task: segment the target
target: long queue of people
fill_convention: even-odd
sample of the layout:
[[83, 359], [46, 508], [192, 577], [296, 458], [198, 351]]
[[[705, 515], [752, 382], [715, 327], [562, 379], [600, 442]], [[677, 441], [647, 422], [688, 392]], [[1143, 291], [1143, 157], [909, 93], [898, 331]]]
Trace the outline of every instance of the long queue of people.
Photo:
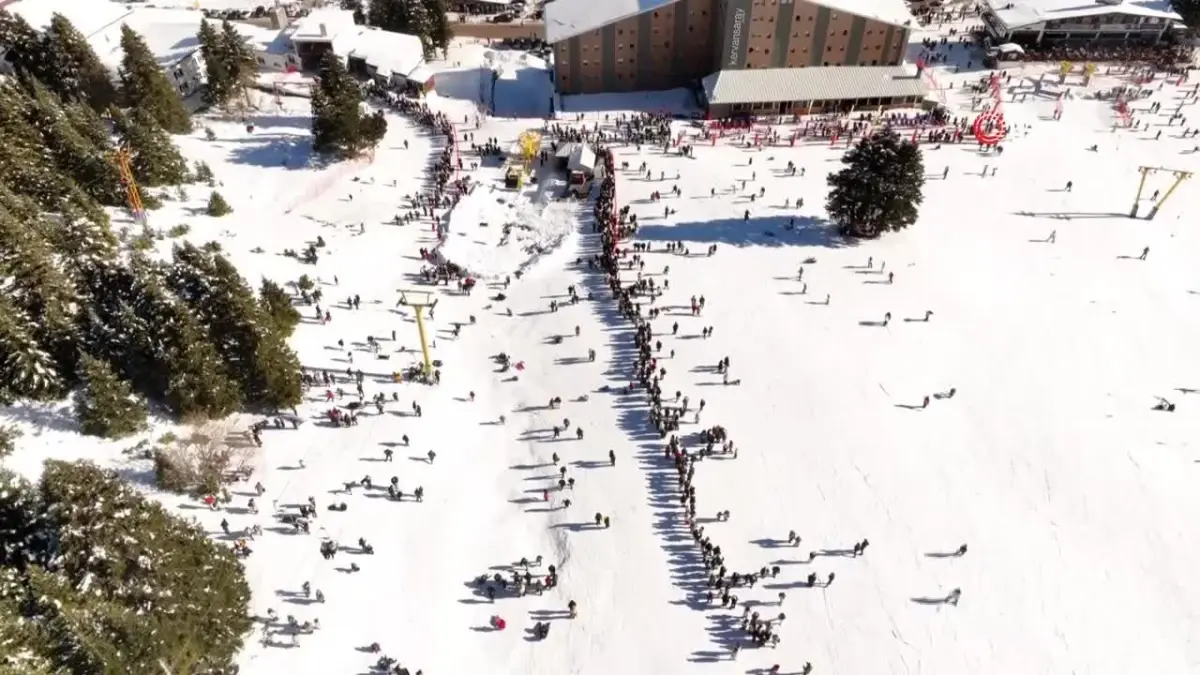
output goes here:
[[[601, 271], [622, 315], [635, 326], [635, 343], [638, 351], [632, 381], [626, 389], [626, 393], [644, 392], [650, 407], [649, 417], [660, 438], [666, 439], [664, 458], [671, 462], [677, 477], [677, 496], [683, 516], [708, 575], [705, 599], [710, 607], [719, 597], [722, 609], [736, 609], [742, 604], [741, 637], [729, 646], [732, 659], [745, 644], [773, 648], [780, 642], [779, 627], [787, 616], [781, 611], [774, 617], [765, 617], [748, 602], [740, 604], [736, 592], [741, 588], [752, 588], [760, 579], [779, 574], [778, 566], [737, 573], [730, 569], [720, 546], [714, 542], [697, 520], [697, 496], [693, 481], [697, 463], [716, 453], [736, 457], [737, 449], [724, 428], [718, 425], [706, 429], [700, 436], [701, 446], [688, 449], [678, 432], [680, 420], [691, 411], [697, 424], [705, 406], [703, 399], [693, 411], [689, 398], [677, 392], [673, 400], [665, 399], [662, 388], [667, 372], [655, 356], [663, 345], [655, 341], [650, 322], [660, 314], [652, 306], [643, 312], [643, 302], [650, 306], [668, 286], [666, 280], [659, 284], [639, 274], [636, 283], [625, 283], [621, 277], [621, 270], [640, 270], [645, 264], [641, 253], [650, 251], [649, 245], [641, 242], [623, 250], [619, 243], [636, 232], [636, 226], [627, 226], [628, 208], [616, 212], [616, 191], [612, 151], [601, 148], [598, 153], [606, 169], [594, 210], [602, 247], [589, 261], [590, 267]], [[728, 384], [729, 358], [723, 357], [718, 368]], [[692, 302], [693, 316], [700, 313], [703, 297]], [[801, 672], [807, 675], [812, 669], [811, 663], [805, 663]], [[786, 594], [778, 593], [778, 603], [781, 608]], [[706, 327], [702, 333], [705, 338], [711, 336], [712, 330]], [[728, 519], [729, 511], [718, 514], [718, 519]], [[779, 673], [779, 665], [774, 665], [767, 672]], [[676, 323], [671, 330], [677, 334], [679, 327]], [[833, 583], [833, 574], [826, 583]]]

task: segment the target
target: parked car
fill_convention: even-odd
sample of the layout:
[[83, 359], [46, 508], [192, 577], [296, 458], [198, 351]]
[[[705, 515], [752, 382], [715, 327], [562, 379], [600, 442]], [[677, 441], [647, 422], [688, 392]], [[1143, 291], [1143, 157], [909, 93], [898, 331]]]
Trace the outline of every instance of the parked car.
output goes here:
[[513, 15], [508, 13], [502, 13], [496, 15], [491, 18], [491, 23], [511, 23], [514, 19]]

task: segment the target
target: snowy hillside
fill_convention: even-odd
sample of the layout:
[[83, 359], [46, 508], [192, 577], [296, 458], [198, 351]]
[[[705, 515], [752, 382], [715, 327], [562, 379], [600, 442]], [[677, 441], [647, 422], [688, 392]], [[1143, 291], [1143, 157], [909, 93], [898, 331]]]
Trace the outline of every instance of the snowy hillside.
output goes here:
[[[447, 141], [396, 111], [374, 160], [318, 167], [310, 162], [307, 101], [291, 97], [246, 125], [214, 117], [179, 143], [189, 159], [208, 162], [235, 212], [219, 220], [200, 215], [209, 190], [197, 186], [150, 216], [165, 255], [180, 223], [194, 242], [217, 241], [250, 279], [317, 280], [329, 323], [310, 305], [292, 341], [306, 369], [341, 374], [340, 384], [310, 388], [298, 428], [266, 429], [251, 481], [233, 486], [234, 505], [215, 512], [180, 496], [158, 496], [226, 542], [258, 524], [246, 564], [256, 615], [279, 614], [246, 640], [242, 673], [365, 673], [385, 654], [413, 672], [542, 675], [652, 673], [800, 673], [807, 662], [816, 674], [1195, 673], [1199, 664], [1200, 545], [1190, 524], [1200, 506], [1192, 481], [1197, 462], [1200, 280], [1200, 234], [1185, 216], [1200, 207], [1195, 181], [1184, 182], [1154, 220], [1128, 218], [1142, 165], [1197, 171], [1193, 87], [1155, 80], [1134, 107], [1139, 129], [1114, 129], [1113, 105], [1084, 97], [1126, 81], [1114, 73], [1075, 90], [1056, 122], [1054, 96], [1031, 93], [1047, 65], [1011, 72], [1004, 109], [1013, 132], [1002, 155], [983, 154], [974, 143], [923, 145], [928, 180], [919, 222], [904, 232], [857, 244], [833, 237], [823, 221], [827, 174], [839, 168], [845, 142], [788, 138], [806, 123], [775, 125], [782, 142], [758, 148], [736, 133], [705, 141], [691, 122], [673, 122], [671, 134], [695, 145], [694, 156], [618, 143], [617, 203], [638, 215], [645, 268], [623, 272], [624, 285], [645, 277], [670, 288], [651, 305], [665, 399], [690, 398], [680, 438], [695, 453], [700, 430], [723, 425], [739, 452], [700, 460], [694, 480], [700, 523], [736, 573], [780, 570], [737, 592], [737, 609], [707, 603], [707, 574], [684, 519], [674, 470], [633, 381], [634, 331], [587, 260], [600, 252], [589, 204], [561, 200], [562, 176], [543, 166], [537, 186], [505, 190], [501, 159], [474, 157], [471, 143], [510, 146], [524, 130], [542, 130], [543, 65], [465, 45], [441, 67], [430, 105], [455, 121], [462, 171], [476, 187], [453, 208], [434, 209], [446, 241], [409, 199], [430, 189], [428, 169]], [[53, 408], [22, 406], [0, 412], [27, 431], [7, 465], [33, 476], [47, 457], [108, 459], [136, 476], [148, 467], [78, 435]], [[432, 291], [438, 306], [425, 322], [442, 381], [435, 388], [392, 377], [420, 359], [417, 325], [399, 290]], [[420, 249], [435, 249], [479, 280], [473, 294], [423, 283]], [[557, 568], [557, 587], [524, 596], [477, 578], [511, 575], [539, 556], [532, 578]], [[778, 648], [748, 646], [741, 628], [743, 606], [769, 620], [783, 614]], [[937, 74], [955, 114], [975, 117], [967, 91], [981, 73]], [[327, 411], [358, 399], [346, 375], [362, 370], [366, 402], [357, 426], [331, 426]], [[318, 510], [309, 535], [274, 517], [312, 498]], [[589, 113], [578, 122], [573, 109], [564, 126], [615, 133], [618, 112]], [[315, 267], [284, 254], [323, 240]], [[1170, 187], [1169, 173], [1150, 175], [1144, 197]], [[285, 623], [288, 614], [321, 627], [302, 635]], [[266, 488], [254, 514], [246, 506], [256, 480]], [[318, 553], [323, 538], [342, 546], [331, 561]], [[1176, 412], [1152, 411], [1159, 396], [1177, 405]], [[544, 641], [530, 631], [541, 620], [552, 626]], [[257, 421], [249, 417], [229, 422], [231, 434]], [[497, 91], [478, 95], [494, 69]], [[714, 369], [728, 356], [730, 384]], [[389, 482], [406, 498], [388, 499]]]

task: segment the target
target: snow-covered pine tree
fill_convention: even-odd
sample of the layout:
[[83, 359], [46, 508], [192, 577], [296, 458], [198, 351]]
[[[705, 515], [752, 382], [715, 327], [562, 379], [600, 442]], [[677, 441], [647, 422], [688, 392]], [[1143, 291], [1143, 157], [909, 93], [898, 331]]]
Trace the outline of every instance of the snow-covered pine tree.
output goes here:
[[45, 36], [45, 42], [48, 59], [44, 81], [47, 86], [66, 102], [84, 102], [94, 110], [101, 112], [117, 102], [117, 93], [110, 71], [105, 67], [83, 35], [62, 14], [54, 13]]
[[113, 150], [112, 139], [113, 128], [110, 122], [102, 118], [100, 114], [87, 105], [66, 103], [63, 107], [64, 112], [70, 120], [75, 130], [86, 138], [96, 147], [108, 151]]
[[209, 336], [233, 377], [238, 381], [246, 402], [276, 408], [296, 405], [303, 395], [299, 360], [286, 341], [287, 335], [276, 330], [274, 321], [263, 309], [249, 286], [233, 264], [221, 255], [183, 243], [173, 249], [173, 263], [167, 273], [167, 283], [208, 329]]
[[228, 366], [209, 339], [205, 326], [188, 305], [174, 296], [168, 288], [162, 266], [141, 258], [135, 258], [131, 263], [135, 277], [129, 311], [115, 317], [118, 322], [137, 328], [146, 339], [146, 352], [137, 356], [145, 359], [147, 370], [138, 374], [154, 389], [142, 391], [152, 398], [164, 401], [179, 417], [199, 419], [223, 417], [242, 406], [241, 394]]
[[74, 410], [84, 434], [113, 438], [121, 438], [141, 431], [146, 425], [146, 402], [135, 395], [130, 384], [119, 377], [108, 362], [84, 355], [80, 362], [80, 377], [83, 387], [75, 393]]
[[188, 174], [188, 164], [166, 131], [159, 125], [158, 120], [152, 113], [141, 108], [134, 108], [129, 114], [116, 118], [116, 125], [123, 145], [130, 150], [133, 174], [139, 183], [146, 186], [177, 185], [186, 181]]
[[51, 400], [63, 394], [63, 383], [53, 356], [39, 345], [35, 337], [36, 325], [30, 317], [6, 297], [0, 294], [0, 403], [7, 404], [22, 399]]
[[97, 222], [86, 213], [69, 204], [61, 212], [50, 217], [51, 227], [47, 228], [46, 238], [72, 269], [85, 262], [94, 259], [113, 260], [118, 254], [118, 241], [106, 221]]
[[416, 36], [420, 39], [425, 56], [431, 56], [435, 48], [431, 39], [432, 21], [424, 0], [402, 0], [405, 4], [409, 22], [408, 28], [405, 32]]
[[344, 158], [356, 157], [365, 149], [375, 147], [382, 139], [387, 127], [382, 114], [370, 115], [363, 113], [362, 91], [347, 72], [339, 57], [329, 51], [322, 59], [312, 99], [313, 118], [312, 127], [314, 152]]
[[135, 255], [128, 266], [117, 260], [92, 257], [81, 261], [75, 272], [84, 308], [80, 321], [80, 329], [85, 351], [91, 356], [105, 360], [117, 367], [122, 378], [132, 382], [135, 390], [151, 398], [163, 400], [168, 387], [169, 373], [165, 357], [164, 334], [159, 332], [154, 322], [170, 312], [168, 305], [174, 300], [163, 290], [156, 266]]
[[838, 227], [841, 235], [859, 238], [875, 238], [888, 231], [897, 231], [915, 223], [923, 197], [922, 190], [925, 180], [921, 150], [916, 145], [901, 138], [894, 130], [886, 129], [865, 138], [842, 156], [845, 168], [827, 177], [830, 190], [826, 206], [830, 218]]
[[8, 599], [0, 588], [0, 644], [5, 648], [0, 654], [0, 675], [53, 675], [52, 664], [49, 658], [45, 655], [46, 649], [36, 626], [22, 617], [20, 613], [20, 606], [15, 599]]
[[[15, 425], [0, 425], [0, 460], [8, 456], [14, 452], [16, 440], [22, 435], [20, 430]], [[5, 552], [0, 549], [0, 564], [4, 560]], [[0, 517], [0, 527], [3, 527], [3, 521]]]
[[205, 63], [206, 77], [206, 86], [203, 96], [205, 103], [215, 107], [224, 107], [228, 103], [233, 91], [234, 74], [230, 72], [224, 43], [219, 32], [206, 20], [202, 20], [198, 36], [201, 54]]
[[[104, 206], [123, 206], [125, 199], [120, 174], [111, 153], [112, 147], [106, 138], [99, 146], [90, 137], [94, 130], [87, 127], [87, 134], [80, 133], [74, 118], [68, 114], [58, 97], [37, 81], [31, 81], [26, 88], [30, 95], [30, 104], [27, 108], [30, 125], [40, 131], [45, 145], [51, 152], [59, 172], [68, 176], [78, 185], [86, 185], [88, 194]], [[90, 127], [91, 120], [78, 113], [75, 116]]]
[[66, 204], [72, 203], [93, 215], [103, 213], [98, 204], [85, 195], [76, 184], [58, 170], [53, 161], [53, 153], [44, 145], [41, 134], [29, 123], [31, 102], [24, 90], [14, 81], [0, 82], [0, 179], [15, 193], [30, 197], [44, 210], [60, 213]]
[[381, 110], [362, 115], [359, 120], [357, 138], [356, 136], [357, 146], [354, 154], [358, 155], [365, 151], [373, 151], [379, 144], [386, 134], [388, 126], [386, 118]]
[[17, 73], [39, 79], [44, 77], [49, 61], [44, 41], [41, 35], [20, 16], [0, 8], [0, 52]]
[[122, 64], [120, 70], [121, 92], [126, 106], [134, 110], [148, 113], [158, 121], [160, 127], [170, 133], [188, 133], [191, 129], [191, 120], [178, 93], [162, 70], [142, 37], [125, 24], [121, 29]]
[[0, 280], [0, 290], [14, 306], [27, 316], [38, 318], [33, 325], [33, 337], [36, 343], [52, 357], [56, 366], [56, 371], [65, 383], [69, 383], [78, 358], [79, 342], [76, 319], [79, 306], [79, 298], [72, 280], [60, 267], [59, 260], [37, 230], [13, 218], [4, 208], [0, 206]]
[[428, 43], [431, 50], [440, 50], [445, 55], [453, 35], [448, 17], [446, 4], [445, 0], [418, 0], [423, 2], [428, 19]]
[[246, 40], [229, 21], [223, 21], [219, 38], [227, 68], [231, 75], [231, 95], [236, 107], [244, 112], [251, 108], [250, 91], [256, 84], [259, 72], [257, 58]]
[[212, 217], [221, 217], [232, 212], [231, 207], [220, 193], [214, 190], [210, 195], [206, 208], [206, 214]]
[[[167, 513], [160, 505], [147, 499], [115, 473], [88, 463], [48, 462], [38, 486], [32, 487], [7, 475], [0, 478], [0, 550], [20, 546], [33, 563], [1, 569], [9, 583], [0, 586], [18, 598], [21, 616], [40, 629], [29, 647], [52, 661], [58, 673], [108, 673], [115, 667], [130, 675], [161, 675], [164, 665], [171, 673], [227, 673], [251, 623], [246, 610], [250, 595], [241, 566], [229, 548], [212, 542], [202, 530]], [[17, 493], [27, 495], [23, 504], [10, 504]]]

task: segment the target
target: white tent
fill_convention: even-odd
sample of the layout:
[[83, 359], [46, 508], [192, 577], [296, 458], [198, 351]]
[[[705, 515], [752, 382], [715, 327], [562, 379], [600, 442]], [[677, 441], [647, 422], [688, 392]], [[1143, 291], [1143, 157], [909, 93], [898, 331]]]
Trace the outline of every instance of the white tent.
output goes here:
[[580, 144], [572, 151], [568, 161], [568, 169], [573, 172], [576, 171], [585, 173], [589, 175], [593, 175], [596, 167], [596, 156], [594, 152], [584, 144]]

